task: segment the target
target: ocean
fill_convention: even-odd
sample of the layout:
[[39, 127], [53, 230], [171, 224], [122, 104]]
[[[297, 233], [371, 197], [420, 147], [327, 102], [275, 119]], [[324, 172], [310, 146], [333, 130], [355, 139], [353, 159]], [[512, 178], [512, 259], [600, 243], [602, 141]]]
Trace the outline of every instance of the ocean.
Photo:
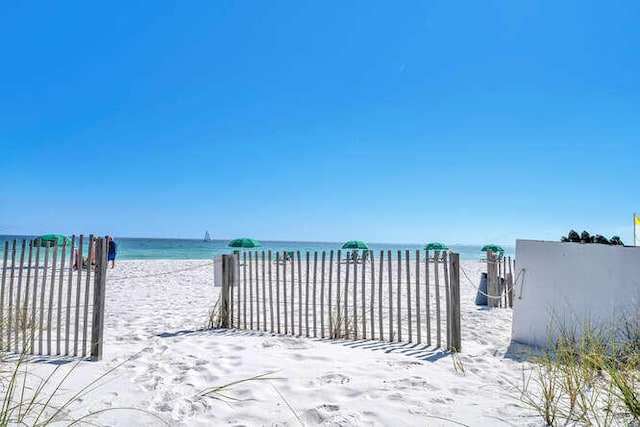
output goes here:
[[[168, 259], [181, 260], [190, 259], [194, 260], [209, 259], [215, 255], [232, 253], [234, 248], [227, 247], [229, 240], [213, 240], [205, 243], [202, 239], [136, 238], [114, 237], [118, 245], [117, 260]], [[289, 251], [299, 251], [303, 253], [308, 252], [338, 250], [343, 244], [339, 242], [268, 241], [261, 241], [261, 247], [251, 250], [276, 252]], [[378, 256], [380, 250], [391, 250], [394, 259], [398, 250], [409, 250], [414, 254], [416, 250], [424, 249], [424, 244], [368, 243], [369, 248]], [[481, 250], [481, 245], [459, 245], [449, 245], [450, 250], [460, 254], [460, 258], [466, 260], [482, 259], [485, 254]], [[17, 239], [20, 246], [22, 239], [32, 239], [36, 236], [14, 236], [0, 235], [0, 256], [3, 256], [5, 242]], [[502, 246], [505, 250], [505, 256], [514, 256], [515, 246]], [[86, 254], [86, 243], [84, 252]]]

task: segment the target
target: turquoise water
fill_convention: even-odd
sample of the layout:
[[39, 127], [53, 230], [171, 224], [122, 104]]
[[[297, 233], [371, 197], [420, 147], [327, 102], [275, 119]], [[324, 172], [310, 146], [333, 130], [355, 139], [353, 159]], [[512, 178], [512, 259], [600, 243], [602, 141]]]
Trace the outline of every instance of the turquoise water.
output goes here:
[[[118, 249], [117, 259], [121, 260], [146, 259], [209, 259], [214, 255], [231, 253], [234, 249], [227, 247], [229, 240], [214, 240], [206, 243], [200, 239], [167, 239], [145, 238], [116, 238]], [[341, 248], [342, 243], [334, 242], [261, 241], [262, 246], [256, 250], [263, 251], [296, 251], [305, 252], [337, 250]], [[399, 250], [409, 250], [413, 252], [423, 249], [424, 245], [410, 244], [369, 243], [369, 247], [374, 251], [377, 257], [380, 250], [391, 250], [394, 258]], [[460, 254], [461, 259], [473, 260], [482, 258], [485, 254], [480, 251], [481, 246], [475, 245], [449, 245], [451, 250]], [[19, 240], [18, 245], [22, 244], [21, 239], [31, 239], [35, 236], [0, 236], [0, 253], [3, 257], [5, 241]], [[504, 246], [506, 256], [514, 256], [514, 250], [513, 246]], [[86, 254], [86, 244], [84, 252]]]

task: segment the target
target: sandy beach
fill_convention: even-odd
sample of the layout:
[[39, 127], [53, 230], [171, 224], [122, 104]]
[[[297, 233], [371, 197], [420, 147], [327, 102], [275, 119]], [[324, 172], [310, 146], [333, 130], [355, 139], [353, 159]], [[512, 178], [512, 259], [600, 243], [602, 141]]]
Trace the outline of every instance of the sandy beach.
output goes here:
[[[133, 2], [6, 2], [1, 12], [0, 129], [2, 183], [0, 195], [0, 426], [410, 426], [640, 426], [640, 143], [640, 54], [640, 1], [592, 2], [512, 1], [475, 2], [215, 1], [183, 2], [141, 0]], [[481, 282], [488, 295], [488, 307], [475, 304]]]
[[[511, 309], [488, 309], [474, 305], [477, 283], [485, 265], [477, 261], [462, 261], [462, 270], [476, 282], [472, 284], [461, 274], [463, 352], [457, 355], [421, 345], [362, 341], [348, 341], [282, 336], [262, 332], [205, 329], [209, 312], [217, 299], [220, 290], [213, 285], [213, 267], [211, 261], [121, 261], [107, 275], [104, 357], [102, 361], [63, 364], [56, 375], [73, 370], [56, 399], [62, 401], [106, 373], [93, 390], [69, 406], [65, 416], [72, 420], [108, 408], [120, 408], [92, 415], [89, 420], [100, 425], [156, 425], [197, 426], [224, 425], [313, 425], [336, 426], [365, 425], [404, 426], [427, 425], [540, 425], [540, 420], [518, 400], [524, 363], [509, 352], [511, 321]], [[43, 362], [30, 364], [30, 370], [40, 376], [47, 376], [59, 363], [45, 358]], [[263, 375], [260, 379], [233, 384], [211, 395], [202, 395], [206, 390]], [[124, 408], [138, 408], [145, 412]]]

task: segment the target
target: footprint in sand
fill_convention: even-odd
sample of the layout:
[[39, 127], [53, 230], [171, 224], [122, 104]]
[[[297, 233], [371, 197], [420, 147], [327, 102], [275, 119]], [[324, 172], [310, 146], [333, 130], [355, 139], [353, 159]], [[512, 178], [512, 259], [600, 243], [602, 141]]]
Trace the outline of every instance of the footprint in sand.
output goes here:
[[438, 397], [430, 400], [432, 403], [441, 404], [449, 404], [455, 401], [453, 399], [449, 397]]
[[404, 401], [406, 396], [400, 393], [392, 393], [388, 395], [388, 400], [397, 401]]
[[171, 382], [174, 384], [184, 384], [187, 378], [186, 374], [182, 373], [178, 375], [177, 375], [173, 378]]
[[451, 391], [452, 393], [457, 396], [464, 396], [470, 394], [471, 391], [468, 389], [456, 387], [455, 387], [451, 389]]
[[422, 365], [422, 362], [414, 361], [388, 361], [387, 363], [390, 367], [395, 368], [411, 369]]
[[225, 358], [225, 360], [228, 364], [229, 365], [234, 368], [242, 365], [243, 363], [242, 358], [237, 356], [233, 356]]
[[312, 354], [306, 353], [298, 354], [300, 353], [295, 353], [291, 356], [294, 360], [301, 361], [305, 361], [307, 362], [312, 361], [316, 361], [320, 362], [329, 360], [329, 358], [321, 356], [317, 356]]
[[340, 409], [339, 405], [331, 404], [323, 404], [311, 409], [304, 411], [304, 417], [309, 424], [314, 425], [320, 425], [325, 423], [333, 418]]
[[163, 377], [155, 376], [150, 380], [143, 384], [142, 385], [142, 386], [145, 390], [150, 391], [157, 390], [157, 389], [163, 382]]
[[208, 371], [207, 362], [205, 361], [197, 360], [193, 368], [196, 372], [203, 373]]
[[156, 395], [156, 400], [155, 409], [160, 412], [172, 412], [176, 405], [179, 399], [180, 395], [176, 393], [172, 392], [164, 392], [161, 397]]
[[324, 404], [305, 412], [304, 417], [309, 425], [334, 426], [345, 426], [360, 425], [360, 416], [357, 412], [340, 413], [340, 407], [336, 405]]
[[407, 379], [408, 384], [412, 387], [423, 388], [427, 388], [431, 390], [440, 390], [440, 387], [432, 383], [427, 379], [419, 376], [413, 376]]
[[337, 373], [330, 373], [319, 377], [319, 382], [322, 384], [345, 384], [351, 382], [351, 378], [347, 376]]
[[173, 408], [172, 407], [168, 402], [162, 402], [160, 403], [155, 405], [155, 410], [162, 413], [171, 412]]
[[116, 402], [117, 401], [119, 397], [118, 393], [114, 392], [108, 392], [102, 397], [101, 402], [104, 407], [113, 407], [115, 401]]
[[263, 341], [262, 345], [264, 348], [277, 347], [281, 347], [293, 350], [298, 350], [311, 348], [314, 346], [306, 340], [290, 337], [275, 337], [273, 338], [268, 338]]

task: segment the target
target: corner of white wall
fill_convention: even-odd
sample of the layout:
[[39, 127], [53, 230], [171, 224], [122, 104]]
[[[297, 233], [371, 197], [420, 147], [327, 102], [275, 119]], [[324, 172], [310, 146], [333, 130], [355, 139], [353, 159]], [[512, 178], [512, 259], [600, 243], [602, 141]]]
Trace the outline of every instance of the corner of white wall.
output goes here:
[[640, 247], [631, 247], [544, 241], [516, 240], [516, 275], [522, 270], [521, 279], [516, 285], [513, 309], [512, 340], [532, 345], [547, 346], [552, 335], [551, 329], [562, 327], [579, 332], [586, 322], [600, 323], [613, 320], [615, 314], [628, 309], [630, 301], [637, 301], [640, 294]]

